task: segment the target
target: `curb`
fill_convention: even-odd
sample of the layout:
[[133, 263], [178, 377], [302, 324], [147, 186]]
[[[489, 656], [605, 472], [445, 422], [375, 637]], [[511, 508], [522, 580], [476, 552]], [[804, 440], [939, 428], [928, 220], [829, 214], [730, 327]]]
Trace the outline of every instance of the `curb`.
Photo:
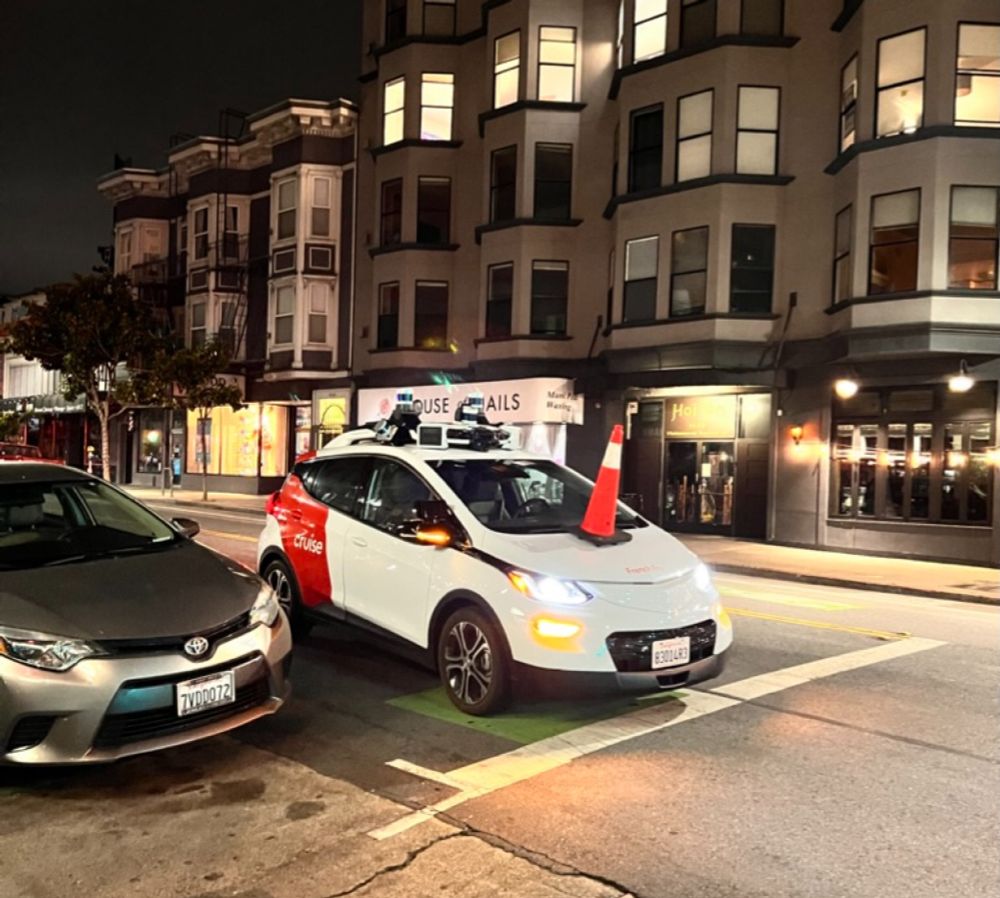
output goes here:
[[242, 514], [258, 518], [265, 516], [264, 508], [250, 508], [243, 506], [216, 504], [211, 500], [207, 501], [171, 498], [168, 494], [161, 497], [146, 497], [130, 493], [133, 497], [146, 504], [164, 503], [187, 508], [195, 508], [205, 510], [214, 510]]
[[721, 563], [707, 562], [714, 571], [767, 578], [839, 588], [848, 588], [869, 591], [908, 595], [992, 606], [1000, 606], [1000, 597], [978, 596], [968, 594], [907, 587], [895, 584], [879, 584], [868, 581], [852, 580], [793, 573], [788, 571]]

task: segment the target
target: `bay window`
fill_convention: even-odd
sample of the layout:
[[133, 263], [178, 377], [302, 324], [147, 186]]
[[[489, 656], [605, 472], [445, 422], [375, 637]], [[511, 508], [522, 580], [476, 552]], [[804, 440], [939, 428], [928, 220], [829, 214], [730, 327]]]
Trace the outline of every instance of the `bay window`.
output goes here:
[[998, 249], [1000, 245], [1000, 188], [956, 186], [952, 188], [949, 251], [949, 287], [953, 289], [998, 290]]
[[623, 296], [623, 322], [651, 321], [656, 318], [656, 303], [658, 271], [659, 238], [655, 236], [628, 240], [625, 245], [625, 278]]
[[531, 331], [532, 335], [563, 336], [567, 331], [568, 281], [569, 263], [561, 261], [535, 261], [532, 266]]
[[856, 124], [858, 89], [858, 58], [856, 54], [850, 59], [841, 71], [840, 116], [840, 151], [843, 152], [853, 146], [856, 140]]
[[446, 282], [417, 281], [415, 288], [414, 321], [414, 345], [421, 349], [445, 349], [447, 345], [449, 286]]
[[380, 226], [380, 245], [384, 247], [398, 245], [402, 239], [402, 179], [397, 178], [384, 182], [381, 191]]
[[741, 9], [741, 25], [740, 30], [742, 34], [769, 36], [779, 36], [783, 34], [784, 0], [742, 0]]
[[896, 36], [882, 39], [878, 42], [876, 138], [911, 133], [922, 127], [924, 103], [925, 55], [926, 29], [921, 28]]
[[272, 335], [272, 345], [291, 345], [294, 341], [295, 299], [295, 287], [290, 285], [278, 286], [275, 291], [275, 302]]
[[312, 236], [325, 238], [330, 236], [332, 183], [330, 178], [316, 177], [313, 181], [313, 191], [311, 215], [311, 230]]
[[493, 107], [499, 108], [516, 102], [519, 94], [520, 56], [520, 31], [515, 31], [494, 40]]
[[406, 36], [407, 26], [407, 0], [385, 0], [386, 4], [385, 33], [385, 43], [388, 44], [401, 39]]
[[681, 48], [697, 47], [706, 44], [715, 38], [716, 32], [717, 0], [681, 0], [681, 15], [680, 44]]
[[418, 182], [417, 221], [417, 243], [432, 245], [447, 245], [450, 241], [451, 179], [439, 177], [419, 177]]
[[678, 100], [678, 120], [675, 181], [679, 182], [709, 176], [711, 172], [712, 142], [713, 92], [711, 89], [683, 97]]
[[494, 151], [491, 156], [490, 207], [490, 222], [498, 222], [514, 220], [516, 213], [517, 165], [517, 146], [513, 145]]
[[[278, 240], [294, 238], [296, 232], [297, 202], [297, 181], [294, 177], [277, 183], [276, 187], [277, 195], [276, 210], [276, 235]], [[198, 258], [198, 222], [196, 213], [195, 228], [195, 254]], [[206, 234], [206, 252], [207, 250], [207, 232]]]
[[571, 219], [572, 173], [572, 145], [562, 144], [538, 143], [535, 147], [534, 214], [535, 219], [550, 221], [565, 221]]
[[853, 289], [853, 273], [852, 258], [853, 224], [852, 206], [848, 205], [836, 215], [835, 224], [834, 258], [833, 267], [833, 303], [841, 302], [851, 297]]
[[667, 29], [667, 0], [635, 0], [633, 35], [633, 62], [639, 62], [657, 57], [666, 53]]
[[209, 212], [207, 207], [195, 209], [193, 217], [194, 255], [194, 260], [203, 260], [208, 257], [209, 241]]
[[398, 282], [393, 282], [380, 285], [379, 296], [376, 347], [380, 349], [389, 349], [398, 347], [399, 303], [400, 286]]
[[630, 118], [630, 130], [628, 192], [659, 188], [662, 182], [663, 134], [663, 108], [661, 104], [632, 112]]
[[699, 227], [672, 233], [670, 317], [684, 317], [704, 314], [706, 306], [709, 233], [709, 227]]
[[487, 298], [485, 332], [486, 339], [494, 339], [508, 337], [512, 334], [513, 263], [503, 263], [489, 266], [487, 277]]
[[191, 303], [190, 308], [190, 341], [192, 348], [198, 348], [204, 346], [207, 342], [207, 325], [206, 302], [199, 302]]
[[738, 224], [733, 226], [732, 234], [730, 290], [730, 311], [735, 313], [754, 314], [766, 314], [772, 312], [775, 244], [775, 227], [771, 225], [748, 225]]
[[895, 293], [916, 290], [919, 250], [920, 190], [916, 189], [877, 196], [872, 198], [871, 217], [868, 290], [869, 295]]
[[309, 303], [307, 323], [308, 327], [307, 342], [314, 344], [326, 344], [328, 331], [328, 314], [330, 289], [328, 284], [320, 282], [309, 283], [308, 293]]
[[778, 144], [780, 89], [769, 87], [740, 86], [738, 97], [738, 121], [736, 167], [737, 173], [746, 174], [776, 175], [778, 170]]
[[423, 0], [423, 31], [424, 35], [447, 36], [453, 36], [456, 32], [456, 0]]
[[405, 92], [405, 77], [400, 77], [385, 83], [383, 89], [383, 145], [387, 146], [402, 140], [404, 136]]
[[540, 26], [539, 34], [538, 99], [542, 101], [561, 102], [573, 102], [575, 95], [576, 29], [571, 27]]
[[453, 134], [453, 117], [455, 82], [455, 74], [445, 73], [423, 73], [421, 84], [421, 117], [420, 136], [422, 140], [437, 141], [451, 141]]
[[960, 23], [959, 28], [955, 99], [955, 125], [982, 127], [1000, 127], [1000, 24], [982, 24]]

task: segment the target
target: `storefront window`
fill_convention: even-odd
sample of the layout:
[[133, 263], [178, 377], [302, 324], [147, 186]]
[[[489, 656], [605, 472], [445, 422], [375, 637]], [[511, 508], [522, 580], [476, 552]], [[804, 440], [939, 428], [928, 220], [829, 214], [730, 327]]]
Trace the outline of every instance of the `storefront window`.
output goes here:
[[207, 459], [207, 473], [215, 475], [252, 477], [261, 476], [282, 476], [287, 473], [288, 420], [286, 407], [251, 403], [234, 412], [229, 406], [213, 408], [208, 418], [201, 419], [197, 412], [188, 412], [187, 473], [192, 474], [202, 473], [203, 453]]
[[164, 430], [161, 416], [142, 410], [139, 414], [139, 440], [136, 463], [136, 472], [146, 474], [158, 474], [162, 472]]
[[971, 394], [958, 398], [943, 388], [878, 392], [868, 390], [865, 402], [843, 402], [835, 410], [836, 420], [832, 442], [831, 503], [835, 516], [952, 523], [989, 523], [993, 474], [989, 452], [994, 439], [995, 390], [982, 386]]

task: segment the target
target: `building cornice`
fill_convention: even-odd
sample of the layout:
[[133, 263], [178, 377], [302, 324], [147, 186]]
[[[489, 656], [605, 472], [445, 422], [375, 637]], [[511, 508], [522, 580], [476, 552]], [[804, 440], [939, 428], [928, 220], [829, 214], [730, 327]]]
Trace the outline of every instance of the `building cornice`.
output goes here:
[[610, 200], [603, 213], [604, 219], [611, 219], [619, 206], [626, 204], [718, 185], [785, 186], [795, 181], [793, 176], [779, 176], [736, 174], [719, 174], [690, 180], [641, 191], [618, 195]]
[[873, 139], [852, 145], [849, 149], [837, 156], [823, 171], [827, 174], [837, 174], [856, 158], [865, 153], [938, 138], [985, 139], [1000, 140], [1000, 127], [975, 127], [951, 125], [931, 125], [920, 129], [910, 134], [903, 134]]
[[587, 107], [585, 103], [573, 102], [543, 101], [526, 99], [480, 113], [479, 118], [479, 136], [484, 138], [486, 122], [524, 111], [540, 111], [552, 113], [578, 113]]

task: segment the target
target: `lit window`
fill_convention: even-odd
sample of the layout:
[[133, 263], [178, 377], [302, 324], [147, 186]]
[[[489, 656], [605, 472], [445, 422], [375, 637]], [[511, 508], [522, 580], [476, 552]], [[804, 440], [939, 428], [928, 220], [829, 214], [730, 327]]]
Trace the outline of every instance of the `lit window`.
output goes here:
[[450, 241], [451, 179], [436, 177], [419, 177], [418, 182], [417, 213], [417, 243], [424, 244], [447, 245]]
[[513, 263], [491, 265], [488, 270], [488, 282], [485, 335], [489, 340], [511, 336], [512, 330]]
[[451, 36], [456, 33], [456, 0], [424, 0], [423, 7], [423, 31], [424, 35]]
[[662, 55], [666, 49], [667, 25], [667, 0], [635, 0], [635, 19], [633, 29], [633, 61], [638, 62]]
[[670, 317], [684, 317], [704, 314], [706, 305], [709, 233], [707, 226], [674, 232], [672, 243]]
[[311, 232], [314, 237], [330, 237], [331, 211], [331, 179], [317, 176], [313, 181], [313, 198], [311, 220]]
[[964, 126], [997, 127], [1000, 123], [1000, 24], [990, 25], [962, 23], [959, 28], [958, 55], [956, 81], [955, 123]]
[[641, 321], [653, 321], [656, 317], [656, 307], [659, 237], [654, 236], [626, 241], [625, 249], [625, 275], [622, 320], [628, 322]]
[[568, 282], [569, 262], [549, 261], [537, 261], [532, 264], [531, 325], [531, 334], [537, 335], [561, 336], [566, 334], [567, 326]]
[[616, 52], [617, 68], [622, 68], [624, 60], [624, 44], [625, 22], [625, 4], [624, 0], [620, 0], [619, 5], [618, 12], [616, 36]]
[[713, 92], [709, 90], [681, 98], [678, 103], [678, 120], [676, 178], [678, 182], [710, 176], [711, 172]]
[[382, 349], [395, 348], [398, 344], [399, 305], [399, 282], [380, 285], [377, 330], [377, 348]]
[[293, 343], [294, 331], [295, 303], [295, 288], [291, 286], [279, 286], [275, 292], [275, 306], [273, 330], [273, 345], [287, 345]]
[[446, 349], [447, 343], [449, 285], [445, 282], [426, 282], [418, 281], [415, 288], [414, 307], [414, 346], [423, 349]]
[[851, 297], [853, 289], [853, 275], [851, 250], [852, 246], [852, 208], [850, 204], [838, 213], [835, 220], [835, 237], [833, 287], [833, 303], [841, 302]]
[[571, 27], [560, 27], [542, 26], [539, 30], [539, 50], [538, 99], [543, 101], [564, 102], [573, 102], [575, 93], [576, 29]]
[[878, 92], [876, 137], [882, 137], [912, 133], [922, 126], [924, 101], [925, 29], [918, 29], [898, 36], [880, 40], [878, 46], [878, 63], [877, 84]]
[[308, 343], [325, 344], [327, 340], [327, 327], [329, 296], [330, 291], [328, 285], [324, 283], [311, 283], [309, 287]]
[[520, 31], [515, 31], [494, 40], [494, 108], [500, 108], [517, 101], [519, 93], [520, 49]]
[[777, 171], [778, 136], [780, 92], [778, 88], [740, 86], [739, 92], [737, 151], [737, 172], [743, 174], [776, 175]]
[[421, 92], [421, 140], [448, 141], [452, 139], [455, 78], [453, 74], [439, 73], [426, 73], [422, 75]]
[[[277, 183], [277, 239], [281, 240], [295, 237], [296, 231], [297, 182], [294, 178]], [[197, 233], [197, 220], [195, 229]]]
[[680, 47], [685, 48], [694, 47], [706, 44], [713, 40], [716, 35], [717, 0], [681, 0], [681, 14]]
[[844, 67], [841, 74], [840, 117], [840, 152], [846, 151], [856, 142], [856, 124], [858, 89], [858, 58], [855, 54]]
[[766, 36], [779, 36], [783, 34], [784, 0], [742, 0], [741, 17], [741, 33], [746, 34]]
[[949, 287], [953, 289], [997, 290], [998, 250], [1000, 242], [1000, 187], [954, 187], [952, 191], [949, 254]]
[[400, 77], [385, 83], [383, 97], [383, 145], [389, 145], [402, 140], [404, 135], [405, 81], [405, 77]]
[[384, 247], [400, 244], [402, 238], [402, 179], [393, 179], [382, 184], [381, 199], [380, 245]]
[[730, 312], [748, 314], [768, 314], [772, 309], [774, 271], [775, 227], [770, 225], [734, 225], [732, 232], [732, 249], [730, 287]]
[[910, 190], [873, 197], [872, 202], [870, 252], [869, 295], [911, 291], [916, 289], [918, 261], [920, 190]]
[[535, 149], [534, 213], [535, 219], [554, 221], [565, 221], [571, 219], [572, 171], [572, 146], [568, 144], [559, 144], [537, 143]]

